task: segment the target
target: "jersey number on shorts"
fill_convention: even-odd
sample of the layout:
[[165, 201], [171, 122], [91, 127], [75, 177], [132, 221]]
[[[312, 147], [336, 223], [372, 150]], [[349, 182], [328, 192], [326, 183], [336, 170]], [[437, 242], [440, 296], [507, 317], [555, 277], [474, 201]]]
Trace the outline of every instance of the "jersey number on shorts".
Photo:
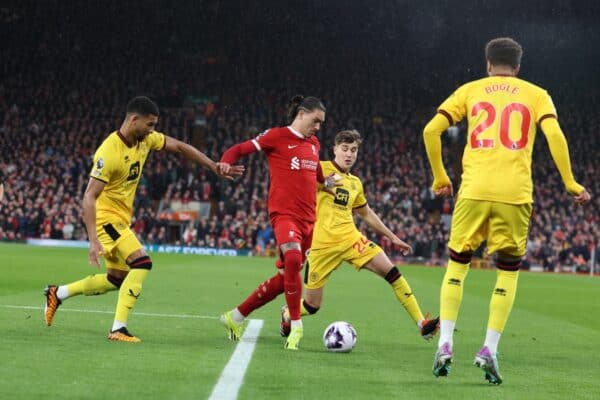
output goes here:
[[362, 254], [364, 251], [366, 247], [366, 246], [369, 242], [369, 240], [364, 237], [361, 237], [359, 240], [354, 243], [352, 247], [355, 249], [358, 254]]
[[[511, 150], [516, 150], [524, 148], [528, 142], [528, 136], [531, 119], [531, 114], [528, 108], [524, 104], [518, 103], [510, 103], [501, 111], [499, 134], [500, 140], [503, 146]], [[484, 131], [493, 124], [496, 117], [496, 110], [492, 104], [488, 102], [479, 102], [472, 107], [471, 116], [475, 116], [482, 112], [487, 112], [487, 118], [474, 128], [470, 135], [470, 144], [472, 149], [485, 148], [493, 148], [495, 144], [495, 139], [478, 139], [477, 137]], [[510, 117], [513, 112], [519, 112], [521, 115], [521, 136], [516, 140], [512, 140], [509, 135], [510, 123]]]

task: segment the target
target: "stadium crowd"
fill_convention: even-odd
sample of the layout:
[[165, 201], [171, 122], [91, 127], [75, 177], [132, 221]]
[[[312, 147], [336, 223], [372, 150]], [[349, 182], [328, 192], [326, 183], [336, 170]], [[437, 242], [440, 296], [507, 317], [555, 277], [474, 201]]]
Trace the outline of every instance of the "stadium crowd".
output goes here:
[[[295, 68], [264, 68], [256, 72], [237, 63], [234, 55], [223, 59], [198, 53], [184, 55], [176, 51], [183, 38], [168, 37], [167, 57], [156, 57], [142, 74], [137, 60], [121, 61], [118, 70], [93, 60], [110, 59], [111, 46], [121, 46], [120, 42], [94, 49], [93, 55], [75, 39], [29, 39], [36, 52], [22, 48], [31, 33], [22, 27], [10, 34], [23, 36], [20, 47], [3, 44], [5, 55], [0, 72], [0, 164], [6, 193], [0, 209], [0, 240], [22, 240], [26, 238], [87, 239], [81, 218], [81, 203], [94, 151], [106, 135], [117, 128], [127, 99], [137, 94], [149, 94], [162, 108], [159, 130], [190, 143], [195, 122], [202, 121], [201, 146], [210, 157], [218, 160], [225, 148], [285, 122], [285, 102], [298, 91], [322, 98], [328, 109], [324, 130], [320, 134], [323, 160], [330, 158], [333, 137], [338, 130], [354, 128], [365, 136], [354, 171], [363, 181], [369, 204], [398, 236], [414, 247], [410, 260], [438, 264], [445, 258], [452, 201], [435, 198], [429, 188], [431, 181], [421, 136], [423, 126], [447, 93], [434, 86], [439, 76], [422, 76], [410, 82], [394, 83], [368, 74], [359, 63], [350, 75], [314, 83], [305, 82], [311, 66], [287, 76], [279, 71]], [[146, 244], [177, 244], [193, 246], [246, 249], [259, 254], [273, 253], [274, 240], [266, 209], [268, 182], [266, 159], [261, 155], [253, 155], [244, 160], [247, 171], [243, 178], [234, 182], [219, 181], [212, 173], [181, 162], [168, 154], [154, 153], [147, 162], [135, 203], [134, 230]], [[576, 177], [595, 196], [587, 209], [577, 207], [569, 198], [554, 167], [542, 134], [538, 135], [534, 158], [535, 204], [527, 261], [550, 270], [565, 264], [585, 269], [597, 245], [600, 184], [594, 168], [600, 147], [598, 141], [600, 93], [595, 86], [580, 91], [565, 85], [549, 89], [558, 107], [560, 121], [568, 139]], [[158, 215], [174, 201], [185, 203], [192, 201], [211, 203], [211, 214], [180, 225]], [[466, 137], [463, 125], [457, 137], [444, 136], [444, 158], [457, 188], [460, 180], [460, 158]], [[367, 233], [398, 260], [405, 259], [386, 239]], [[186, 97], [191, 91], [214, 99], [200, 104], [187, 104]], [[1, 14], [3, 29], [20, 20], [19, 14]], [[452, 84], [475, 78], [458, 69]], [[401, 66], [409, 77], [419, 76], [418, 66]], [[361, 230], [369, 230], [359, 221]]]

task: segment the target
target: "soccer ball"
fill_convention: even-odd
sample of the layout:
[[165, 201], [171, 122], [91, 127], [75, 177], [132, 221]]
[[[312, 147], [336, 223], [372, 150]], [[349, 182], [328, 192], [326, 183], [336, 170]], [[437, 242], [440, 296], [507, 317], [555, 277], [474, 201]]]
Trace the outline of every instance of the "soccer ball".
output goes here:
[[332, 352], [350, 352], [355, 347], [357, 340], [357, 334], [355, 328], [350, 323], [343, 321], [337, 321], [330, 324], [325, 330], [323, 336], [323, 342], [325, 347]]

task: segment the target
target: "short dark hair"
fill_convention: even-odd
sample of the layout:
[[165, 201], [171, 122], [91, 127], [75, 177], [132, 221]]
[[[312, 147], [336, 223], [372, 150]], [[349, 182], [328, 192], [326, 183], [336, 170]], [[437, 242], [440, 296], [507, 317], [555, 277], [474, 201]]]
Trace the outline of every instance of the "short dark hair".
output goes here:
[[159, 116], [159, 109], [156, 103], [149, 98], [145, 96], [138, 96], [131, 99], [127, 105], [126, 110], [127, 114], [136, 113], [145, 116], [152, 115]]
[[325, 112], [326, 109], [321, 100], [315, 97], [310, 96], [306, 97], [299, 95], [295, 95], [291, 100], [288, 107], [288, 115], [289, 123], [293, 122], [297, 115], [299, 110], [302, 109], [308, 112], [312, 112], [316, 109], [319, 109]]
[[486, 58], [492, 65], [497, 66], [502, 65], [511, 67], [515, 69], [520, 65], [523, 52], [521, 45], [513, 39], [508, 37], [502, 37], [491, 40], [486, 44], [485, 51]]
[[359, 145], [363, 142], [360, 133], [356, 130], [343, 130], [336, 134], [334, 143], [337, 145], [344, 143], [355, 143], [355, 142]]

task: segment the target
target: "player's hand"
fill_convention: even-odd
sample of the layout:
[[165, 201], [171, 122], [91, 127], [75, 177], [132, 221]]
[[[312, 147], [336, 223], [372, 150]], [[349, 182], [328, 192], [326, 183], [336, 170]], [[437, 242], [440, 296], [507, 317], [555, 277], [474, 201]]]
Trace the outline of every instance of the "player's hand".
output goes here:
[[225, 179], [232, 180], [236, 178], [241, 176], [245, 171], [245, 167], [240, 165], [235, 165], [233, 166], [227, 163], [221, 162], [217, 162], [215, 168], [215, 173], [220, 177]]
[[436, 196], [441, 197], [453, 197], [454, 193], [453, 186], [451, 181], [447, 175], [439, 179], [434, 179], [432, 186], [432, 190]]
[[322, 190], [330, 194], [335, 196], [335, 193], [334, 188], [337, 187], [342, 186], [342, 184], [338, 182], [343, 178], [338, 174], [332, 171], [332, 173], [325, 177], [323, 185]]
[[89, 256], [88, 260], [90, 265], [92, 265], [98, 267], [100, 266], [100, 257], [103, 253], [104, 255], [104, 250], [101, 244], [98, 239], [90, 240]]
[[392, 239], [392, 244], [393, 244], [399, 247], [402, 254], [403, 255], [405, 256], [411, 253], [412, 253], [413, 250], [411, 246], [397, 237], [398, 236], [394, 236]]
[[590, 201], [591, 199], [591, 195], [588, 191], [584, 189], [580, 194], [574, 196], [574, 199], [577, 204], [582, 205]]

